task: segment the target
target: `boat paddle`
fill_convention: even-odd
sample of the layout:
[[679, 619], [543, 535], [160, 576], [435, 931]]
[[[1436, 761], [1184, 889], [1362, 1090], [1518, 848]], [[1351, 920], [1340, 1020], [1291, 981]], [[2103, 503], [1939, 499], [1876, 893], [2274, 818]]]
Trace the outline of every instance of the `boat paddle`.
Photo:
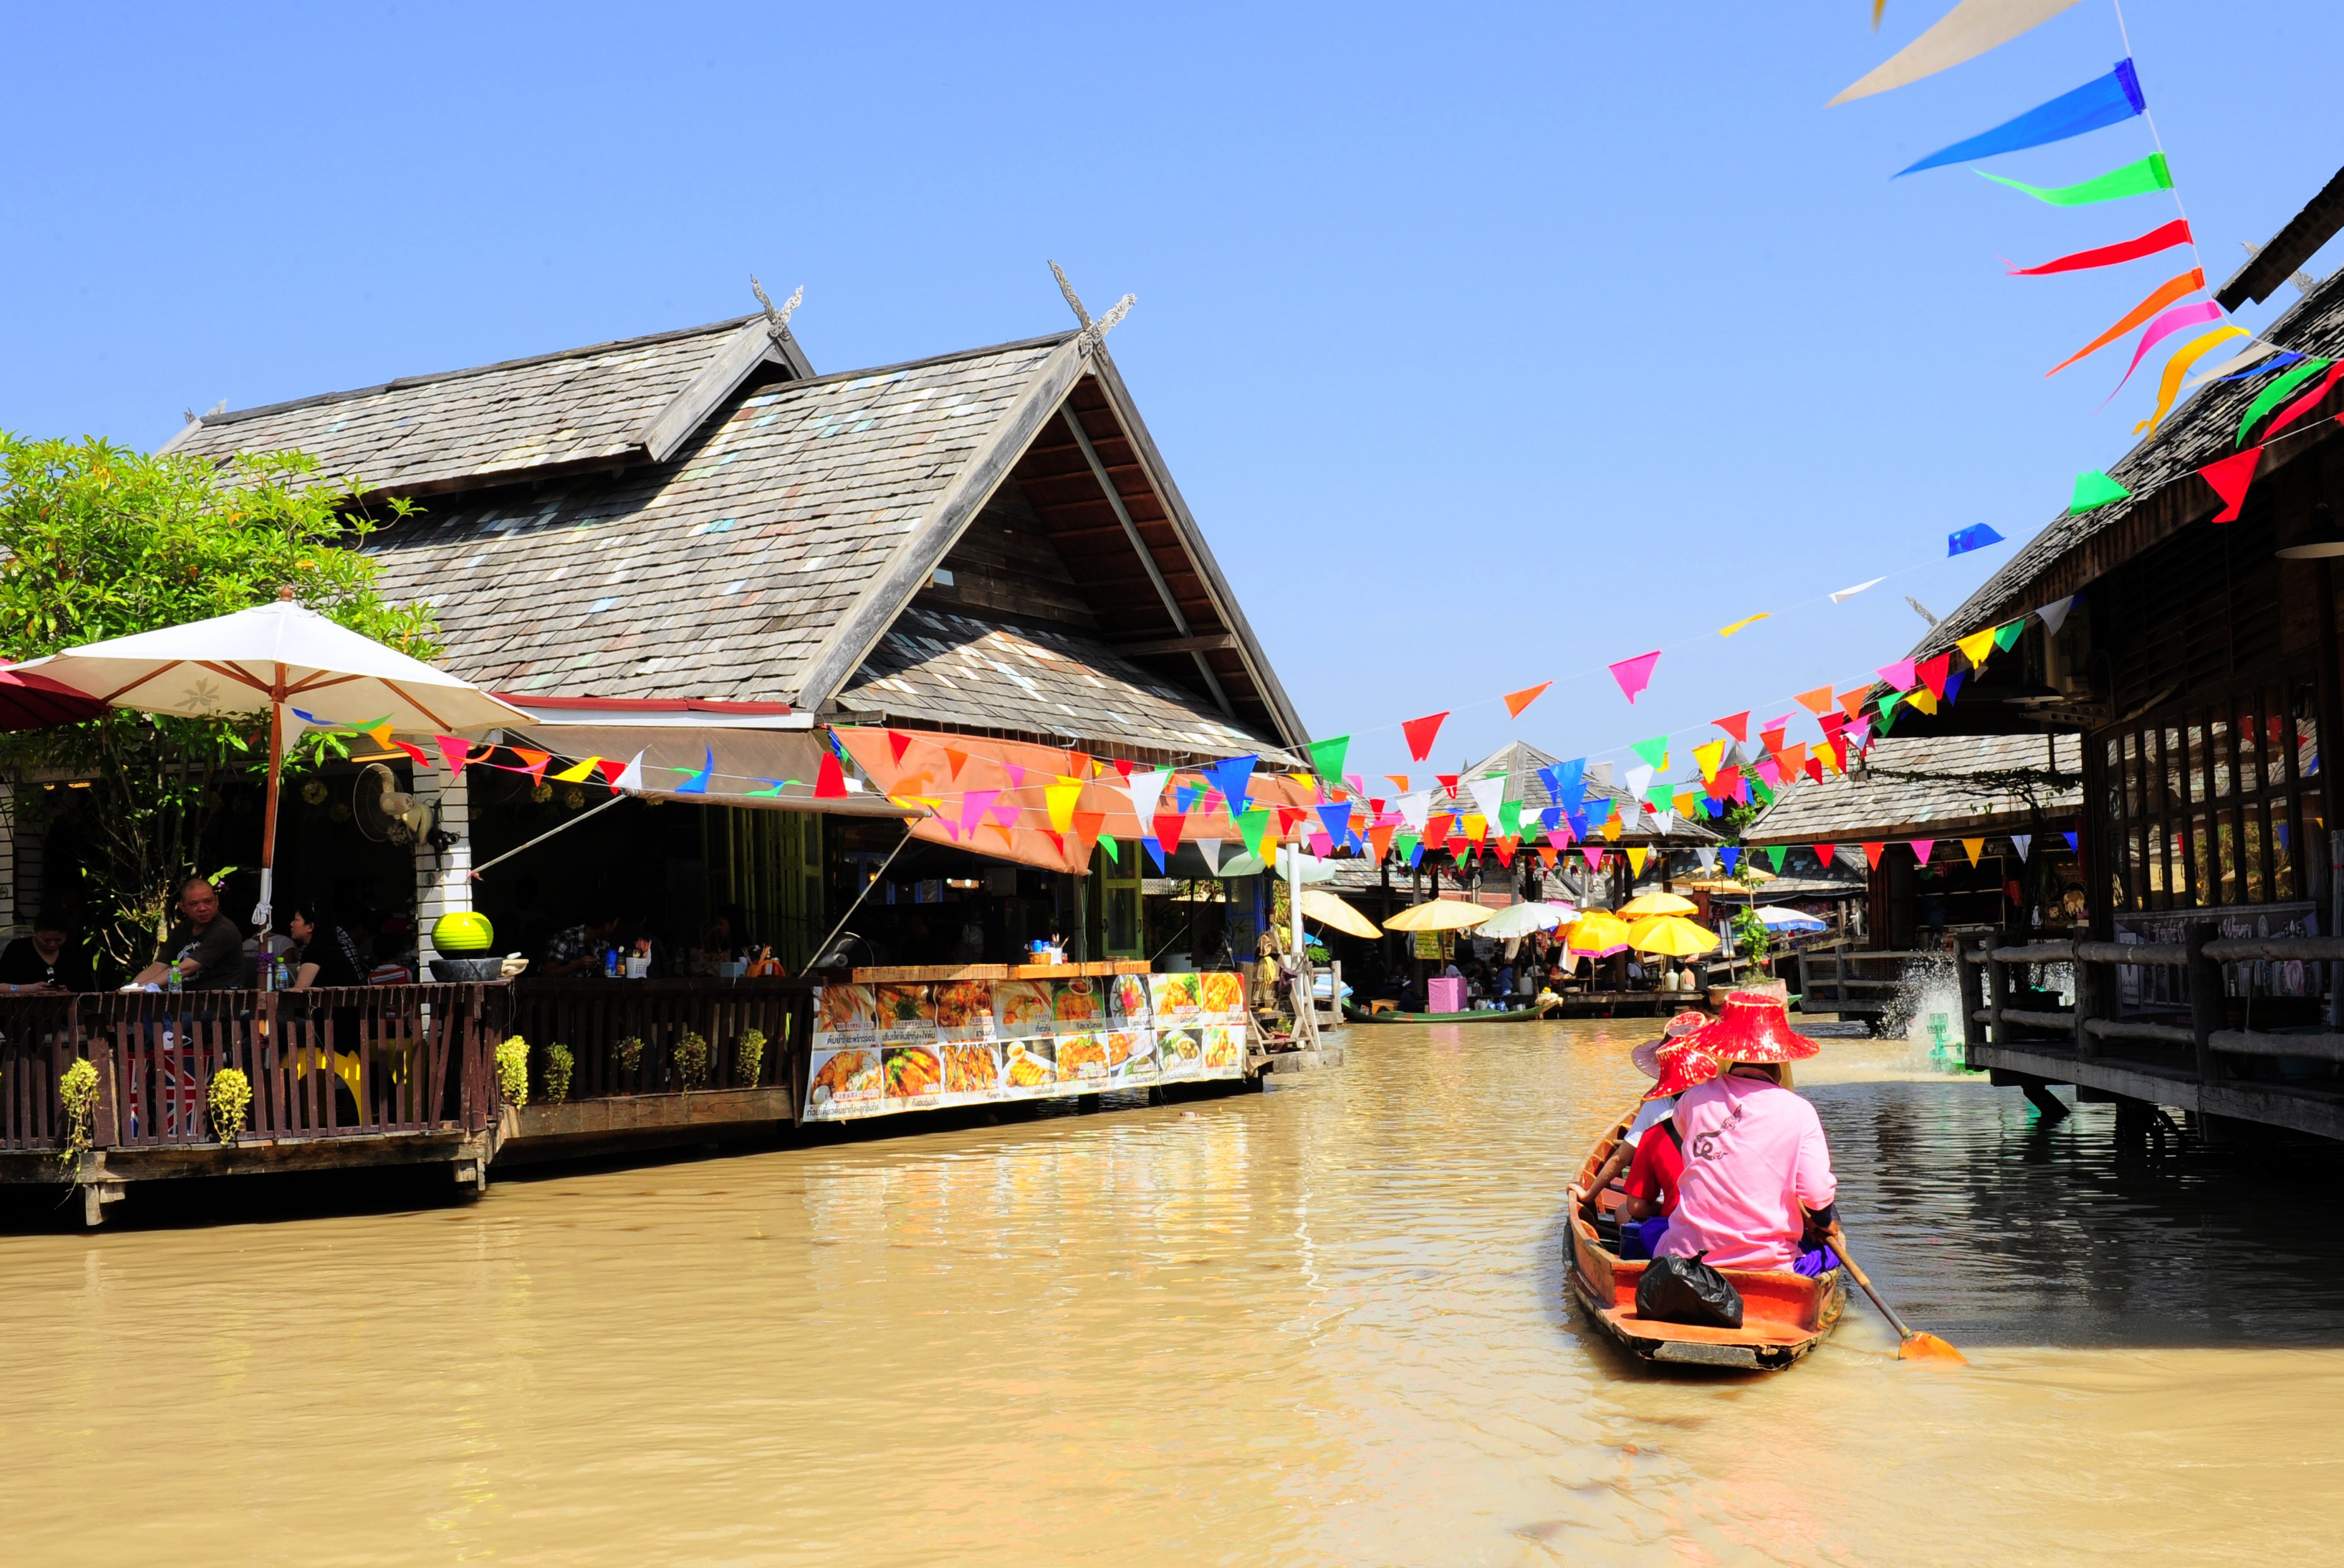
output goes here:
[[1844, 1238], [1834, 1236], [1832, 1241], [1843, 1265], [1900, 1337], [1898, 1359], [1927, 1360], [1966, 1363], [1966, 1358], [1949, 1342], [1936, 1335], [1913, 1330], [1884, 1300], [1847, 1251]]

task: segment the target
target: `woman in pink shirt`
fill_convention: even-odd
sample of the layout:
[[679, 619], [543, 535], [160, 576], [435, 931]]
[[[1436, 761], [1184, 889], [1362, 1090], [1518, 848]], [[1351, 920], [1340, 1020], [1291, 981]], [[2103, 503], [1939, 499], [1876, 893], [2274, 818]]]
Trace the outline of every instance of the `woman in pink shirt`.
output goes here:
[[1789, 1270], [1799, 1258], [1803, 1234], [1835, 1229], [1835, 1183], [1824, 1135], [1813, 1106], [1786, 1085], [1785, 1063], [1814, 1056], [1820, 1047], [1791, 1029], [1782, 1000], [1740, 993], [1728, 998], [1719, 1021], [1691, 1038], [1700, 1050], [1728, 1066], [1721, 1077], [1684, 1093], [1672, 1113], [1682, 1136], [1684, 1166], [1675, 1210], [1657, 1250], [1664, 1256], [1701, 1256], [1714, 1268]]

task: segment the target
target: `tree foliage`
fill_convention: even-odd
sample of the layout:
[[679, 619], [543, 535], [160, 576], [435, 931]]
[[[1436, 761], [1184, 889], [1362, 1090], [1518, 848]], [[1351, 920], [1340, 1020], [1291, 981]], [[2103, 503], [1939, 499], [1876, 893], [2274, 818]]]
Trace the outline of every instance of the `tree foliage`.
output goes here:
[[[0, 431], [0, 654], [18, 662], [83, 643], [197, 621], [262, 604], [289, 585], [297, 601], [345, 626], [423, 660], [438, 654], [437, 626], [427, 606], [390, 604], [377, 590], [375, 561], [356, 548], [376, 527], [355, 479], [332, 482], [307, 455], [291, 452], [243, 454], [223, 470], [206, 459], [149, 455], [99, 440], [27, 440]], [[18, 831], [40, 831], [70, 796], [87, 848], [72, 893], [97, 949], [124, 966], [141, 961], [183, 877], [230, 869], [198, 862], [224, 784], [265, 776], [267, 722], [264, 713], [202, 720], [157, 717], [124, 710], [81, 725], [0, 736], [0, 764], [18, 784]], [[288, 774], [346, 750], [336, 737], [313, 733], [287, 757]], [[86, 782], [86, 790], [43, 792], [22, 784], [58, 777]], [[395, 521], [414, 510], [396, 500], [385, 508]]]

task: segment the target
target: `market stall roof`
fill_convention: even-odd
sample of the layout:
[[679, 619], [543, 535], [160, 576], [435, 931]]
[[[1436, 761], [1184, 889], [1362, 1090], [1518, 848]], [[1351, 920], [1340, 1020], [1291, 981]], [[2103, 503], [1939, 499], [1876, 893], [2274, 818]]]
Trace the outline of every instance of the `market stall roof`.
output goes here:
[[1846, 848], [1860, 842], [2032, 831], [2038, 822], [2052, 828], [2073, 820], [2082, 805], [2080, 736], [2039, 734], [1882, 736], [1846, 774], [1793, 784], [1744, 831], [1744, 841], [1752, 845], [1833, 844]]
[[821, 722], [912, 723], [1150, 758], [1293, 749], [1308, 738], [1106, 349], [1102, 325], [864, 370], [817, 376], [773, 319], [755, 318], [202, 418], [169, 449], [227, 465], [237, 450], [295, 447], [318, 457], [331, 483], [356, 470], [367, 492], [431, 496], [425, 511], [369, 536], [386, 593], [432, 606], [452, 672], [517, 696], [783, 702]]

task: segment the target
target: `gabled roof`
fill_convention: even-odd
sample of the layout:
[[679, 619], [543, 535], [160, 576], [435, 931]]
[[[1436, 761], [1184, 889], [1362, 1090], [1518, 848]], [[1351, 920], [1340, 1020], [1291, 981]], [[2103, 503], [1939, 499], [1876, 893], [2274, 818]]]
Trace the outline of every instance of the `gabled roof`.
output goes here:
[[[1298, 745], [1306, 736], [1155, 451], [1096, 334], [1055, 335], [864, 371], [750, 385], [731, 394], [666, 461], [462, 490], [371, 539], [387, 593], [432, 604], [455, 671], [515, 694], [785, 702], [815, 713], [900, 712], [925, 725], [1063, 738], [1156, 750], [1217, 754]], [[1028, 595], [1014, 572], [1001, 577], [1008, 601], [982, 602], [972, 615], [939, 602], [967, 587], [964, 542], [984, 519], [1022, 523], [1029, 548], [1066, 555], [1048, 594]], [[1087, 595], [1073, 612], [1045, 601]]]
[[[2213, 515], [2223, 505], [2208, 486], [2194, 479], [2197, 470], [2238, 450], [2235, 440], [2243, 414], [2273, 378], [2258, 375], [2247, 380], [2210, 381], [2186, 398], [2159, 428], [2107, 470], [2132, 497], [2072, 517], [2063, 511], [1914, 646], [1913, 657], [1927, 658], [1952, 647], [1959, 638], [2066, 598], [2113, 567], [2179, 530]], [[2344, 358], [2344, 268], [2331, 275], [2258, 336], [2297, 352], [2325, 358]], [[2265, 460], [2265, 471], [2325, 448], [2336, 432], [2319, 410], [2293, 424], [2284, 444]], [[2332, 413], [2341, 394], [2335, 394], [2322, 407]]]
[[751, 379], [813, 374], [793, 338], [760, 315], [679, 330], [202, 417], [183, 427], [162, 450], [225, 460], [239, 451], [291, 449], [307, 452], [337, 480], [356, 474], [370, 494], [423, 495], [487, 482], [658, 461], [669, 457], [714, 408]]
[[2082, 809], [2081, 739], [2076, 734], [1883, 736], [1874, 742], [1866, 757], [1847, 774], [1816, 783], [1803, 780], [1784, 790], [1743, 835], [1750, 845], [1854, 844], [1920, 837], [1946, 837], [2029, 831], [2039, 818], [2051, 825], [2070, 820]]

